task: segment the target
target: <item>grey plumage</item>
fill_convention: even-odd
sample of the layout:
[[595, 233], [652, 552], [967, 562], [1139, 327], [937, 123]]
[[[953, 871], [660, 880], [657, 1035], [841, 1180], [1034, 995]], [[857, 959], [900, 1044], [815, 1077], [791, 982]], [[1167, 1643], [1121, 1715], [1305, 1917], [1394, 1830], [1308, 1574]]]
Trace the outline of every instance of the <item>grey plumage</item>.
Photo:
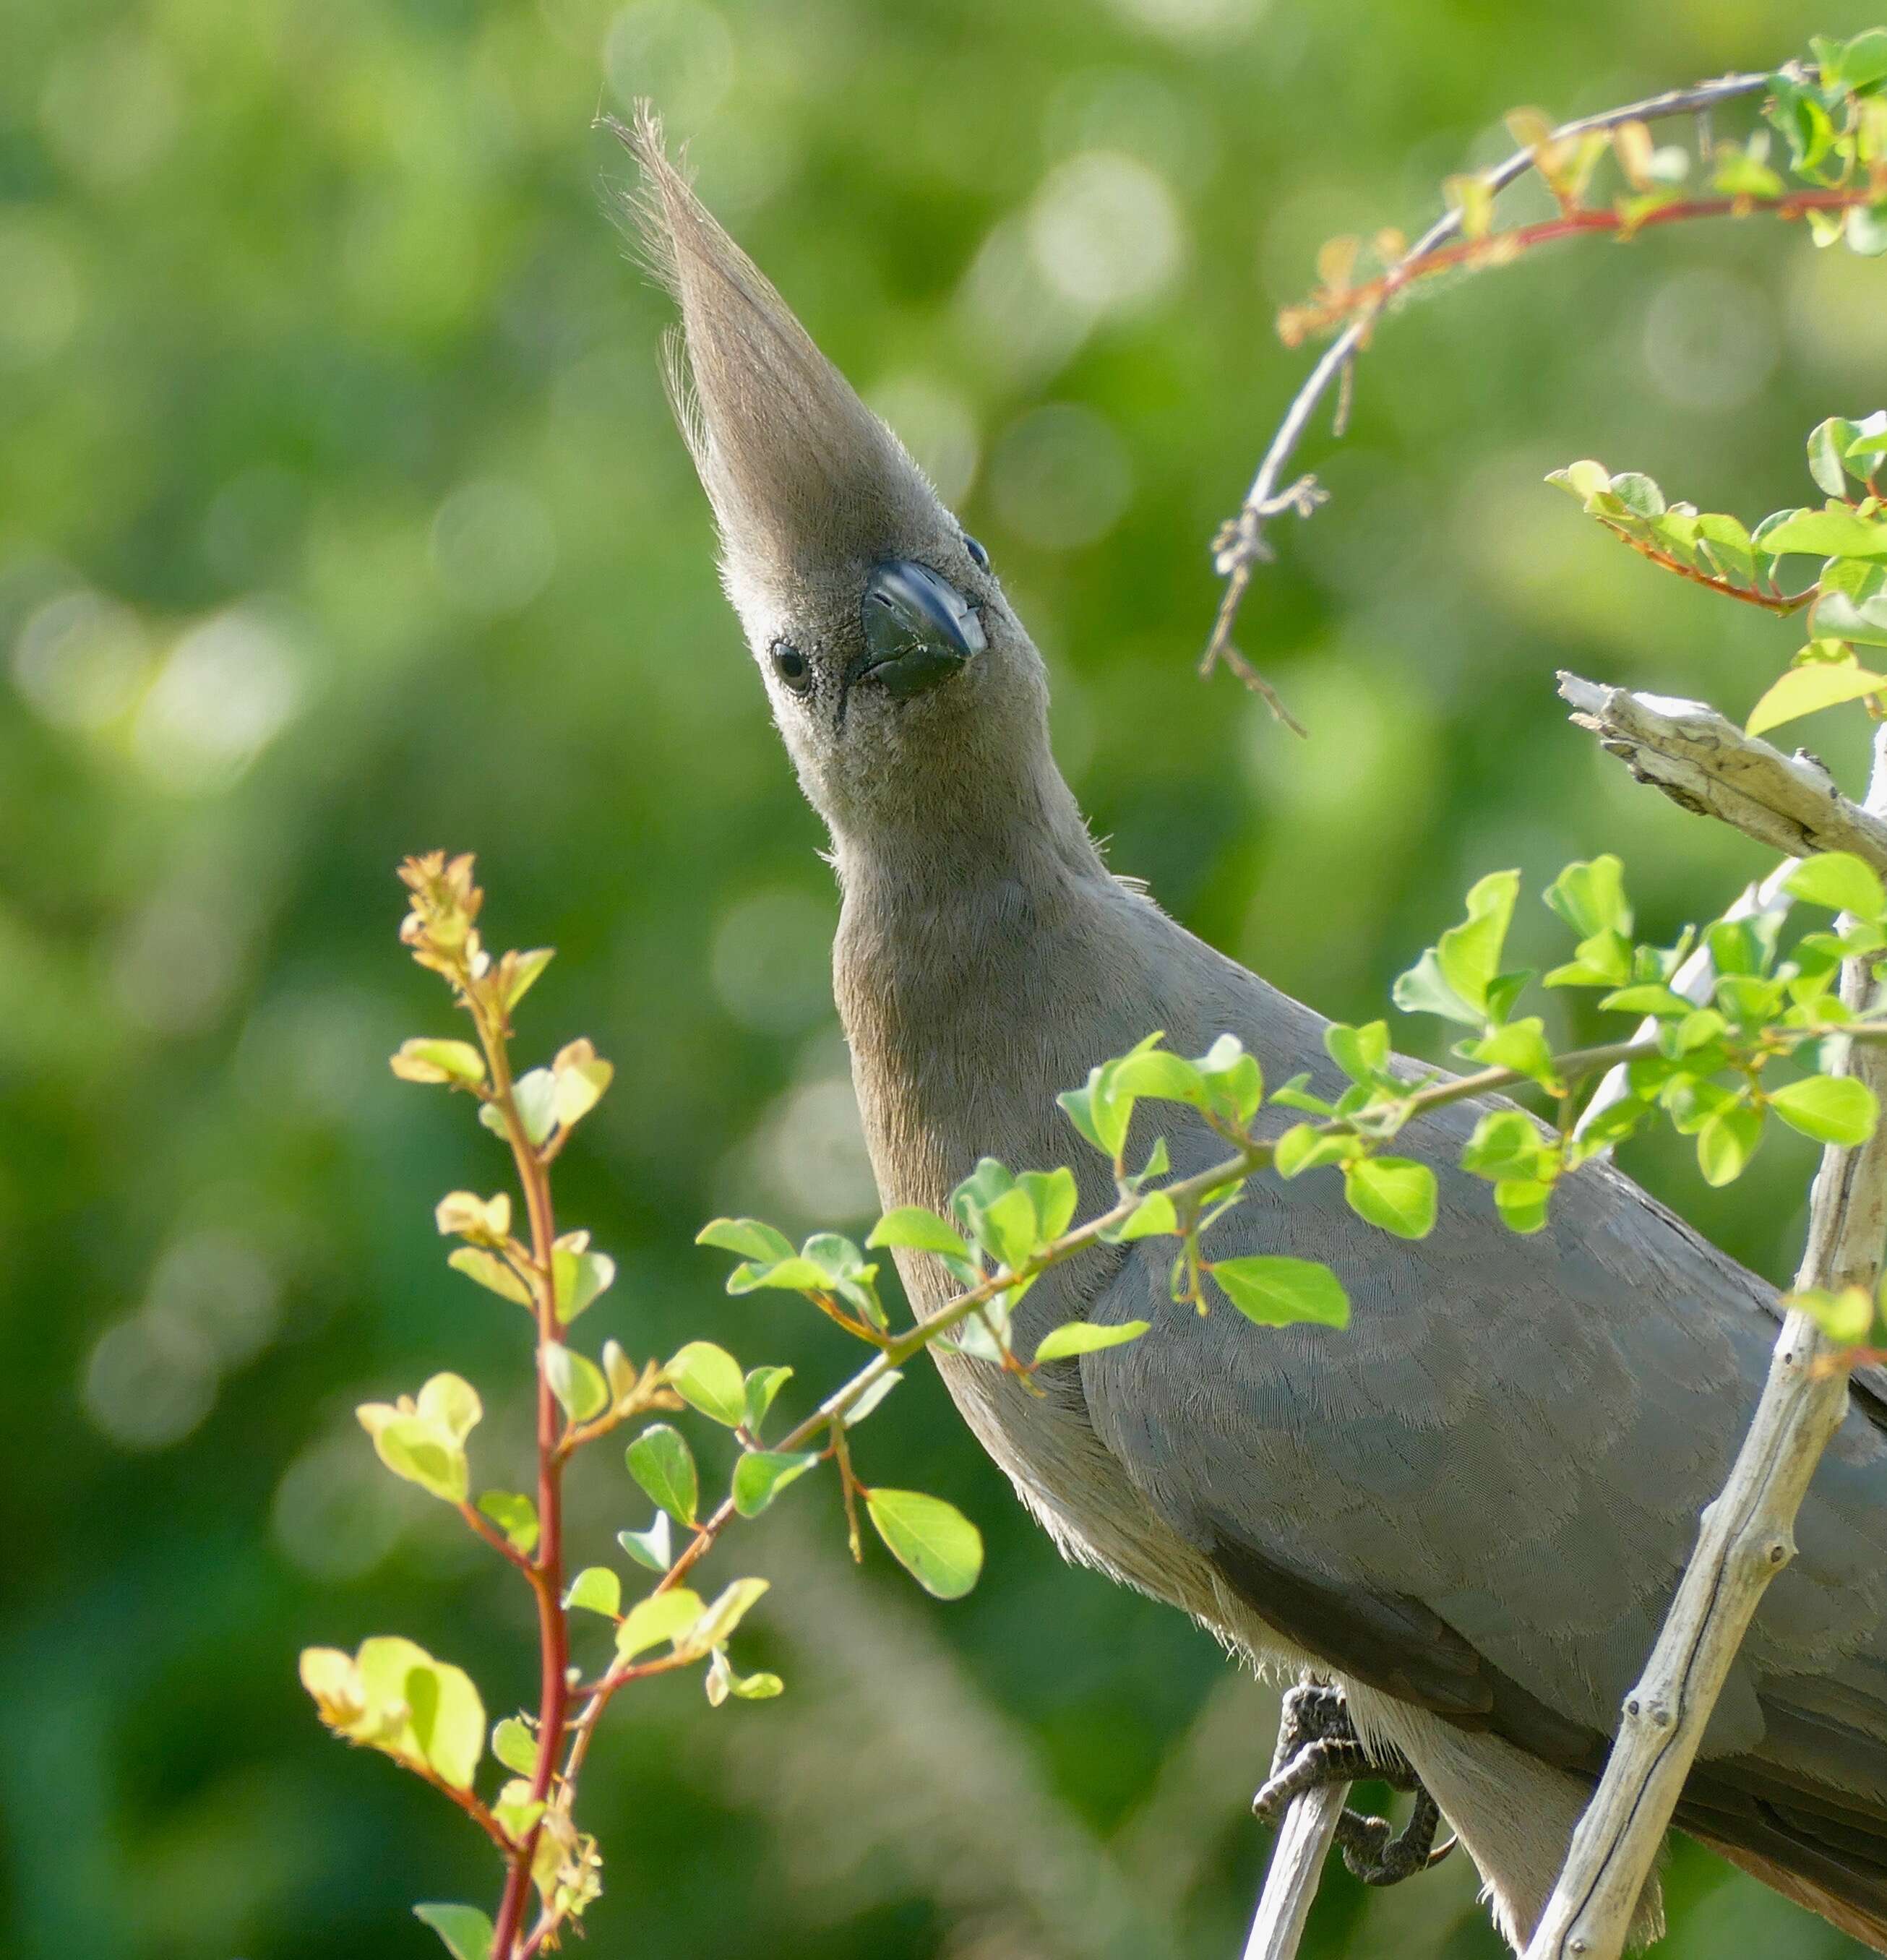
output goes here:
[[[1154, 1323], [1141, 1341], [1045, 1370], [1042, 1398], [978, 1362], [939, 1362], [970, 1426], [1065, 1553], [1183, 1608], [1258, 1662], [1288, 1668], [1313, 1657], [1344, 1685], [1359, 1723], [1403, 1750], [1481, 1869], [1501, 1928], [1519, 1943], [1550, 1890], [1568, 1834], [1758, 1391], [1776, 1328], [1773, 1290], [1712, 1249], [1621, 1174], [1596, 1166], [1568, 1181], [1545, 1233], [1520, 1240], [1500, 1225], [1484, 1184], [1449, 1170], [1477, 1110], [1449, 1110], [1405, 1144], [1443, 1167], [1440, 1223], [1415, 1247], [1359, 1227], [1330, 1172], [1263, 1183], [1213, 1234], [1214, 1254], [1281, 1250], [1333, 1264], [1354, 1303], [1349, 1329], [1256, 1329], [1227, 1307], [1203, 1319], [1168, 1300], [1161, 1241], [1091, 1254], [1046, 1276], [1022, 1306], [1018, 1346], [1068, 1317]], [[644, 169], [643, 230], [682, 310], [686, 358], [674, 370], [681, 418], [721, 528], [724, 573], [806, 791], [828, 822], [844, 899], [834, 980], [883, 1202], [935, 1207], [984, 1153], [1023, 1168], [1074, 1161], [1086, 1211], [1112, 1201], [1106, 1166], [1073, 1141], [1053, 1098], [1156, 1027], [1188, 1054], [1230, 1030], [1279, 1081], [1306, 1068], [1335, 1092], [1318, 1016], [1200, 942], [1106, 870], [1049, 752], [1042, 663], [997, 583], [908, 457], [816, 349], [772, 287], [695, 199], [646, 119], [629, 138]], [[1887, 1448], [1881, 1407], [1859, 1392], [1801, 1515], [1799, 1559], [1772, 1586], [1710, 1726], [1679, 1821], [1774, 1883], [1887, 1952]], [[873, 681], [859, 612], [868, 580], [889, 561], [927, 566], [976, 607], [988, 644], [908, 696]], [[933, 1260], [898, 1255], [916, 1310], [934, 1312], [951, 1290]], [[1178, 1170], [1217, 1160], [1217, 1140], [1167, 1120]]]

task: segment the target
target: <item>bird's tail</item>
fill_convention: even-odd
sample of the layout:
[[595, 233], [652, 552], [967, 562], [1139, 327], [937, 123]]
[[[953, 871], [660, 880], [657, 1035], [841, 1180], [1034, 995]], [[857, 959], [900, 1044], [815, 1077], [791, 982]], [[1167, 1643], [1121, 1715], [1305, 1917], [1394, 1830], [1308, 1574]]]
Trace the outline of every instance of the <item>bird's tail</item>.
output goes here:
[[1827, 1884], [1803, 1875], [1768, 1857], [1706, 1836], [1694, 1829], [1691, 1833], [1732, 1863], [1789, 1899], [1819, 1915], [1849, 1936], [1879, 1954], [1887, 1955], [1887, 1902], [1863, 1902], [1830, 1889]]

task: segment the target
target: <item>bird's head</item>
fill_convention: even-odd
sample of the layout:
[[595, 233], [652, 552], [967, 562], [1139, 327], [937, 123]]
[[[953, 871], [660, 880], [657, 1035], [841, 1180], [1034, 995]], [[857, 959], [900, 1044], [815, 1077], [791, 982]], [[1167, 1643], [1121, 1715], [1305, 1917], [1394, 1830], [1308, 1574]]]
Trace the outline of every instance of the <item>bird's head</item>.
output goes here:
[[682, 319], [667, 350], [670, 396], [721, 532], [722, 578], [768, 689], [775, 718], [807, 792], [842, 843], [880, 830], [1002, 819], [1045, 761], [1045, 683], [1041, 659], [1007, 604], [982, 547], [965, 532], [897, 438], [822, 353], [771, 283], [710, 215], [663, 150], [659, 124], [645, 111], [632, 129], [617, 128], [643, 172], [635, 212], [650, 261], [677, 299]]

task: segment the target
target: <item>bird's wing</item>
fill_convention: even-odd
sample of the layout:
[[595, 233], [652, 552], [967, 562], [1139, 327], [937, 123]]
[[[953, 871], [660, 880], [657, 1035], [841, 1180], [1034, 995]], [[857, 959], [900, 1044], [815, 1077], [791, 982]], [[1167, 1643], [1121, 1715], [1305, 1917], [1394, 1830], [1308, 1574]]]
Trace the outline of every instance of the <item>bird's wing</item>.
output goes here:
[[[1346, 1208], [1336, 1172], [1313, 1172], [1284, 1186], [1265, 1179], [1208, 1237], [1208, 1256], [1286, 1253], [1333, 1266], [1353, 1303], [1348, 1328], [1255, 1327], [1222, 1300], [1205, 1318], [1169, 1298], [1169, 1241], [1142, 1241], [1087, 1312], [1096, 1319], [1154, 1322], [1141, 1341], [1080, 1359], [1090, 1422], [1138, 1488], [1260, 1617], [1341, 1671], [1466, 1725], [1491, 1728], [1548, 1759], [1584, 1767], [1612, 1732], [1694, 1543], [1698, 1513], [1720, 1486], [1758, 1394], [1774, 1338], [1773, 1293], [1612, 1170], [1594, 1166], [1566, 1181], [1542, 1233], [1521, 1239], [1500, 1224], [1484, 1182], [1443, 1169], [1437, 1226], [1418, 1246], [1366, 1227]], [[1704, 1755], [1850, 1789], [1887, 1807], [1887, 1440], [1861, 1413], [1851, 1413], [1817, 1476], [1797, 1529], [1799, 1557], [1774, 1583], [1710, 1728]], [[1465, 1104], [1424, 1126], [1437, 1162], [1455, 1162], [1477, 1112]], [[1208, 1139], [1179, 1141], [1181, 1163], [1211, 1162]]]

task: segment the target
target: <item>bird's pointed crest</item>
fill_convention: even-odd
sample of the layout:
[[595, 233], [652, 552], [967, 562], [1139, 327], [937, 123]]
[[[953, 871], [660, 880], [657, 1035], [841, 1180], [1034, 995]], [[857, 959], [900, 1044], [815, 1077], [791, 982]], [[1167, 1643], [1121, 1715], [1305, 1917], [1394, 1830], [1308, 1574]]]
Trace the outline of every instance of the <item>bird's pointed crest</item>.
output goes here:
[[631, 204], [648, 263], [678, 301], [682, 323], [668, 345], [668, 379], [673, 407], [718, 521], [730, 572], [768, 581], [851, 558], [869, 561], [896, 549], [915, 528], [934, 527], [940, 514], [934, 494], [917, 465], [815, 344], [775, 288], [707, 210], [665, 150], [659, 119], [644, 104], [631, 127], [609, 123], [640, 164], [643, 184]]

